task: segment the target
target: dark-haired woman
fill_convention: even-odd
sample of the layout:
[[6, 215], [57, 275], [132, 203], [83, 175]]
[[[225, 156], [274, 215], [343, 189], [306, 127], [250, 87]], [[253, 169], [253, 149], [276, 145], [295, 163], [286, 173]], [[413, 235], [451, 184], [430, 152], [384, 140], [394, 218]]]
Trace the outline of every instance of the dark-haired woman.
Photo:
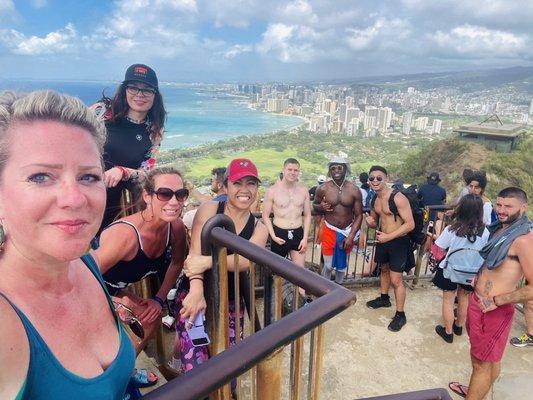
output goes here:
[[[447, 252], [464, 248], [475, 249], [481, 249], [487, 242], [489, 234], [483, 221], [483, 202], [480, 196], [469, 194], [462, 197], [454, 212], [454, 220], [442, 232], [435, 242], [436, 246]], [[472, 286], [455, 283], [445, 277], [443, 271], [446, 260], [442, 260], [432, 282], [443, 291], [442, 314], [444, 325], [437, 325], [435, 329], [436, 333], [449, 343], [453, 343], [453, 334], [461, 335], [466, 320], [468, 301], [468, 294], [474, 290]], [[457, 318], [454, 322], [453, 307], [456, 294], [458, 299]]]
[[106, 99], [109, 107], [103, 106], [101, 102], [93, 107], [100, 108], [106, 123], [107, 133], [107, 141], [104, 148], [105, 174], [104, 178], [107, 189], [107, 197], [106, 208], [101, 229], [110, 224], [121, 213], [120, 201], [123, 189], [132, 189], [131, 183], [144, 178], [145, 173], [153, 168], [155, 164], [155, 156], [161, 143], [166, 115], [161, 94], [158, 88], [158, 80], [154, 70], [144, 64], [134, 64], [127, 69], [124, 80], [118, 88], [113, 99]]
[[[100, 236], [100, 245], [95, 254], [106, 285], [115, 302], [132, 310], [135, 318], [140, 322], [144, 331], [144, 337], [133, 341], [137, 354], [142, 350], [160, 323], [160, 314], [168, 293], [175, 284], [181, 270], [185, 256], [186, 242], [186, 229], [180, 218], [184, 203], [188, 196], [188, 190], [184, 188], [182, 176], [177, 170], [170, 168], [157, 168], [149, 172], [144, 182], [142, 196], [143, 206], [141, 211], [116, 221], [103, 230]], [[157, 274], [163, 279], [161, 286], [153, 298], [147, 299], [137, 296], [126, 287], [152, 274]], [[144, 386], [155, 383], [155, 378], [144, 377]]]

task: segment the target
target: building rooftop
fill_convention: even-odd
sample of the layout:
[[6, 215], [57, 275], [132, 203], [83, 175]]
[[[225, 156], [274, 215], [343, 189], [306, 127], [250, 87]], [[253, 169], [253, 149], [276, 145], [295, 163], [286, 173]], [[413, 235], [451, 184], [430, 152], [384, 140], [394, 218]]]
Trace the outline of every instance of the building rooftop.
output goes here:
[[495, 114], [481, 123], [472, 123], [461, 125], [453, 131], [460, 134], [470, 134], [481, 135], [498, 138], [515, 138], [525, 130], [522, 124], [510, 124], [502, 123], [500, 119]]

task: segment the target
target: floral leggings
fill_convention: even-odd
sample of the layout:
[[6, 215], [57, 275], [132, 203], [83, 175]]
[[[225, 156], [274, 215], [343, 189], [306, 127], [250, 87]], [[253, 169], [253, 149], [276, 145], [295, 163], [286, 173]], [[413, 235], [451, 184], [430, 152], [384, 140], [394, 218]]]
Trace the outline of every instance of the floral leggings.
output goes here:
[[[209, 357], [208, 346], [204, 346], [194, 347], [185, 327], [185, 320], [179, 318], [179, 313], [182, 307], [182, 303], [189, 292], [186, 290], [179, 290], [176, 297], [174, 305], [174, 314], [176, 318], [176, 339], [175, 346], [179, 346], [179, 353], [182, 366], [182, 372], [186, 372], [207, 361]], [[236, 344], [235, 321], [236, 323], [235, 301], [229, 301], [229, 342], [231, 347]], [[244, 304], [241, 298], [240, 317], [239, 315], [241, 329], [240, 336], [241, 340], [243, 339], [244, 317]], [[232, 381], [232, 388], [234, 384]]]

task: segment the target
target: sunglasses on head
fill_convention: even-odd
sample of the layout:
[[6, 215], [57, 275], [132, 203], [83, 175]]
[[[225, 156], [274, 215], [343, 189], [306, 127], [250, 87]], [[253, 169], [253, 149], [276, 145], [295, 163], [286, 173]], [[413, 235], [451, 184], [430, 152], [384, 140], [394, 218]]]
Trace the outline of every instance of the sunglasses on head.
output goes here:
[[173, 196], [175, 196], [177, 201], [184, 201], [188, 198], [189, 194], [189, 190], [185, 188], [178, 189], [177, 191], [174, 191], [169, 188], [160, 188], [153, 192], [160, 201], [169, 201], [171, 200]]
[[155, 95], [156, 91], [156, 90], [149, 88], [140, 88], [136, 86], [133, 86], [129, 85], [127, 86], [126, 87], [126, 91], [133, 96], [140, 94], [143, 96], [147, 97], [151, 97]]
[[121, 303], [113, 302], [113, 304], [115, 311], [119, 318], [123, 323], [127, 324], [133, 333], [140, 338], [143, 339], [145, 334], [142, 324], [139, 320], [135, 315], [131, 309]]
[[379, 176], [371, 176], [370, 178], [369, 176], [369, 181], [371, 181], [371, 182], [375, 180], [377, 180], [379, 182], [383, 181], [383, 177]]

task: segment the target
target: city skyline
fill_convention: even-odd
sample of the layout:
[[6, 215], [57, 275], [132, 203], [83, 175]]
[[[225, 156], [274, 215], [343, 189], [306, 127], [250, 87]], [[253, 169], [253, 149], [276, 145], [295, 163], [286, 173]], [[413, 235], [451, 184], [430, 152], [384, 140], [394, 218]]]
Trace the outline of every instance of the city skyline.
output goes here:
[[178, 82], [287, 81], [328, 80], [445, 71], [463, 71], [533, 65], [533, 30], [530, 23], [533, 16], [533, 2], [446, 0], [436, 2], [410, 0], [377, 2], [340, 0], [336, 1], [310, 0], [278, 1], [238, 0], [234, 1], [202, 0], [65, 1], [39, 0], [24, 1], [0, 0], [0, 61], [4, 79], [96, 79], [121, 80], [126, 66], [136, 62], [143, 62], [155, 68], [161, 80]]

